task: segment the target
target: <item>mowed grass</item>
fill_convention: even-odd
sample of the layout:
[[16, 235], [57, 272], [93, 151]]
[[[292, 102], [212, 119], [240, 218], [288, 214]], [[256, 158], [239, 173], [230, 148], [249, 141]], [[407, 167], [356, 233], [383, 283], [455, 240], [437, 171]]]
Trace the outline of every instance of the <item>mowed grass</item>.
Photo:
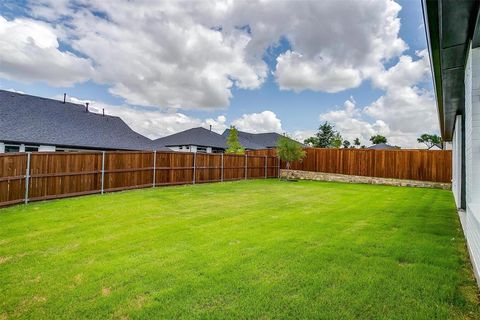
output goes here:
[[296, 183], [273, 180], [248, 181], [150, 189], [76, 198], [17, 206], [0, 210], [0, 319], [23, 318], [159, 319], [163, 318], [274, 319], [480, 319], [479, 302], [451, 192], [442, 190], [301, 181]]

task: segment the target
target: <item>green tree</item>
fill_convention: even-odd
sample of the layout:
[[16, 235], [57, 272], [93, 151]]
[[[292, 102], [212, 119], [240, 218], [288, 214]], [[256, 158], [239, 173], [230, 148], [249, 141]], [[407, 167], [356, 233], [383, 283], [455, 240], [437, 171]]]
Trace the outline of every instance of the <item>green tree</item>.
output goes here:
[[318, 138], [314, 136], [315, 137], [310, 137], [304, 140], [304, 144], [314, 147], [318, 144]]
[[431, 134], [424, 133], [426, 134], [422, 134], [417, 140], [419, 143], [423, 143], [427, 146], [428, 150], [429, 150], [435, 146], [440, 147], [438, 148], [442, 149], [442, 141], [441, 137], [435, 134], [431, 135]]
[[361, 144], [360, 140], [358, 137], [354, 139], [354, 145], [357, 147], [359, 147]]
[[329, 147], [334, 148], [340, 148], [342, 145], [343, 140], [342, 137], [339, 132], [336, 132], [334, 135], [334, 136]]
[[342, 144], [344, 148], [349, 148], [351, 144], [348, 140], [344, 140]]
[[244, 148], [240, 143], [238, 139], [238, 130], [233, 126], [231, 126], [230, 129], [226, 144], [227, 144], [227, 148], [226, 153], [237, 154], [242, 154], [246, 153]]
[[379, 134], [372, 136], [370, 139], [371, 142], [376, 145], [377, 144], [383, 143], [387, 143], [387, 139], [386, 137]]
[[308, 138], [304, 140], [304, 143], [309, 145], [313, 147], [322, 148], [327, 148], [331, 147], [336, 133], [338, 133], [334, 130], [334, 126], [332, 125], [327, 121], [326, 122], [319, 126], [318, 131], [315, 135], [315, 136]]
[[303, 159], [306, 154], [302, 148], [301, 144], [285, 136], [278, 139], [277, 144], [277, 155], [281, 160], [286, 162], [286, 169], [288, 170], [290, 167], [290, 163], [294, 161], [298, 161]]

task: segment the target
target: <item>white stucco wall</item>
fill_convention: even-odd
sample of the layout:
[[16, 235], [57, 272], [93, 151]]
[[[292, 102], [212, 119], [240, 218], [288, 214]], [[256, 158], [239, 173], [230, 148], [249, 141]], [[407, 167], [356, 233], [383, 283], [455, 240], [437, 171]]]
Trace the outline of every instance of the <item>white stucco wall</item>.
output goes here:
[[40, 145], [38, 151], [41, 152], [55, 152], [56, 150], [55, 146]]
[[465, 153], [466, 187], [466, 216], [464, 219], [464, 228], [474, 270], [478, 281], [480, 274], [480, 48], [470, 50], [465, 71]]
[[1, 142], [0, 143], [0, 153], [5, 153], [5, 144]]
[[455, 123], [455, 128], [453, 137], [452, 142], [452, 153], [453, 157], [452, 166], [452, 190], [457, 208], [461, 208], [461, 201], [462, 169], [462, 115], [457, 115]]

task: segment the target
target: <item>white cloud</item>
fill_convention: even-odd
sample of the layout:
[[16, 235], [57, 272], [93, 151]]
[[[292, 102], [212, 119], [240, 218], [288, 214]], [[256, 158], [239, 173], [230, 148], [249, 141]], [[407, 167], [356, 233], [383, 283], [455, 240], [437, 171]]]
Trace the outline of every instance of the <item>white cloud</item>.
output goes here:
[[289, 51], [277, 57], [277, 68], [275, 73], [280, 89], [286, 90], [290, 89], [299, 92], [306, 89], [311, 89], [317, 91], [321, 91], [333, 93], [358, 86], [362, 82], [361, 73], [358, 69], [346, 66], [344, 67], [338, 66], [332, 67], [332, 61], [326, 61], [325, 59], [317, 58], [312, 60], [304, 58], [301, 54]]
[[298, 141], [303, 143], [304, 140], [315, 135], [316, 133], [316, 131], [312, 130], [296, 130], [289, 134], [289, 136]]
[[352, 139], [359, 136], [364, 144], [369, 144], [368, 140], [371, 135], [378, 134], [385, 135], [391, 144], [414, 148], [421, 147], [415, 140], [421, 133], [433, 133], [438, 132], [438, 123], [433, 93], [429, 90], [421, 89], [417, 85], [423, 81], [427, 80], [430, 72], [429, 63], [426, 51], [424, 50], [416, 53], [419, 59], [415, 60], [409, 56], [401, 56], [397, 64], [386, 70], [379, 70], [371, 76], [373, 84], [386, 91], [384, 95], [362, 109], [358, 108], [353, 99], [347, 100], [342, 108], [338, 110], [333, 110], [320, 115], [321, 120], [334, 122], [337, 128], [345, 137]]
[[329, 121], [335, 125], [335, 130], [339, 131], [344, 139], [352, 140], [358, 137], [362, 144], [369, 145], [369, 139], [372, 135], [379, 134], [390, 136], [390, 129], [386, 123], [381, 120], [377, 120], [371, 123], [363, 119], [361, 110], [357, 108], [355, 99], [351, 98], [345, 102], [342, 108], [324, 113], [320, 115], [320, 121]]
[[88, 59], [78, 57], [71, 52], [59, 50], [59, 43], [57, 39], [57, 31], [50, 25], [46, 23], [29, 19], [17, 19], [9, 21], [0, 16], [0, 77], [27, 82], [36, 81], [44, 81], [50, 85], [61, 86], [69, 86], [77, 82], [86, 81], [92, 74], [93, 70], [91, 63]]
[[274, 112], [267, 110], [259, 113], [245, 114], [240, 118], [233, 121], [232, 124], [239, 130], [254, 133], [276, 132], [280, 133], [284, 132], [282, 130], [281, 121]]
[[[290, 42], [290, 50], [279, 55], [274, 75], [281, 89], [299, 91], [310, 89], [317, 91], [336, 92], [357, 86], [375, 71], [381, 69], [384, 62], [401, 54], [408, 47], [398, 35], [400, 24], [398, 13], [401, 7], [395, 2], [388, 0], [354, 1], [272, 1], [200, 1], [196, 2], [172, 1], [92, 1], [43, 0], [30, 2], [31, 15], [49, 23], [34, 21], [49, 30], [49, 47], [54, 48], [56, 65], [60, 64], [63, 68], [45, 68], [38, 76], [54, 83], [53, 79], [61, 79], [67, 84], [87, 78], [108, 85], [112, 94], [122, 97], [129, 104], [191, 109], [215, 109], [228, 107], [233, 88], [256, 89], [264, 83], [269, 71], [263, 57], [267, 49], [277, 44], [282, 37]], [[56, 49], [60, 40], [90, 59], [95, 69], [92, 74], [89, 70], [89, 61]], [[17, 70], [29, 71], [33, 63], [18, 61], [2, 72], [11, 77]], [[65, 72], [72, 64], [78, 67], [77, 72]], [[32, 56], [43, 57], [40, 53], [26, 48], [22, 50], [32, 52]], [[15, 45], [10, 55], [22, 49]], [[6, 39], [10, 46], [16, 40]]]

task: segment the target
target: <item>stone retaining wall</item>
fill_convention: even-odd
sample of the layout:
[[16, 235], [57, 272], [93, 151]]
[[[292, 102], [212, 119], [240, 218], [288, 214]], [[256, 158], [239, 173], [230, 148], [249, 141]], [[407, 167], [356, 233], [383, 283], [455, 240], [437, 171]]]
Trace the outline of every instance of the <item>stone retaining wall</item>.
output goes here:
[[434, 182], [426, 181], [407, 180], [384, 178], [361, 176], [347, 175], [327, 173], [296, 170], [288, 170], [282, 169], [280, 175], [283, 178], [306, 180], [331, 181], [353, 183], [376, 184], [399, 186], [419, 187], [428, 188], [435, 188], [449, 190], [451, 189], [451, 183]]

